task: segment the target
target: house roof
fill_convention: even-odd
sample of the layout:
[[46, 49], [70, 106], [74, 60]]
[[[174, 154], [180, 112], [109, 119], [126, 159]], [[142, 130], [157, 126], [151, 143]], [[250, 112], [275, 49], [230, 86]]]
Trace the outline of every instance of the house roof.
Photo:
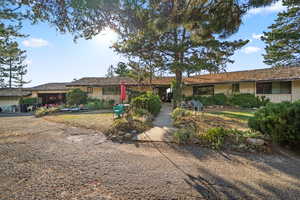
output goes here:
[[280, 67], [278, 68], [271, 68], [251, 70], [231, 72], [227, 72], [215, 74], [208, 74], [202, 75], [186, 78], [184, 78], [184, 82], [187, 84], [209, 84], [228, 83], [237, 82], [260, 81], [274, 81], [278, 80], [279, 81], [300, 79], [300, 67]]
[[[112, 77], [106, 78], [108, 77], [85, 77], [67, 84], [67, 86], [110, 86], [121, 85], [119, 84], [123, 81], [128, 85], [138, 85], [138, 82], [135, 80], [131, 78], [127, 77]], [[172, 77], [163, 77], [159, 78], [155, 78], [152, 80], [152, 84], [157, 85], [169, 85], [171, 81]], [[147, 81], [142, 82], [142, 84], [147, 85], [151, 84], [150, 83], [148, 79]]]
[[22, 90], [23, 89], [17, 88], [0, 88], [0, 96], [3, 97], [18, 97], [27, 96], [31, 95], [31, 92]]
[[64, 90], [68, 90], [68, 88], [66, 86], [67, 83], [47, 83], [45, 84], [39, 85], [31, 88], [27, 88], [26, 90], [33, 91], [41, 91], [39, 90], [45, 91], [49, 91]]

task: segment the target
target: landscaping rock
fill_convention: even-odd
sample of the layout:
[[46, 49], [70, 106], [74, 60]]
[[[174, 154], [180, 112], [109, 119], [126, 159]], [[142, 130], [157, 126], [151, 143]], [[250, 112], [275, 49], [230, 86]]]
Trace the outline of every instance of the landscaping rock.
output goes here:
[[137, 134], [137, 130], [132, 130], [131, 133], [133, 134]]
[[128, 133], [127, 132], [124, 136], [125, 141], [126, 140], [130, 140], [132, 138], [132, 134]]
[[251, 138], [247, 138], [247, 140], [246, 141], [250, 144], [258, 146], [261, 146], [265, 144], [265, 141], [262, 139]]

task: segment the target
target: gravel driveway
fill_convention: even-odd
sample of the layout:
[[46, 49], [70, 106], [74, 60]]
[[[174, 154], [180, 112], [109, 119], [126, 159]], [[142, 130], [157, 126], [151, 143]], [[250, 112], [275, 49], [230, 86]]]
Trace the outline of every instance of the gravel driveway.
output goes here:
[[300, 199], [300, 158], [296, 156], [277, 154], [273, 155], [261, 154], [241, 154], [226, 152], [217, 152], [203, 148], [180, 146], [158, 143], [138, 143], [120, 144], [107, 141], [101, 133], [92, 130], [69, 127], [29, 116], [21, 117], [0, 117], [0, 200], [18, 199], [22, 200], [31, 199], [85, 199], [89, 200], [110, 199], [287, 199]]

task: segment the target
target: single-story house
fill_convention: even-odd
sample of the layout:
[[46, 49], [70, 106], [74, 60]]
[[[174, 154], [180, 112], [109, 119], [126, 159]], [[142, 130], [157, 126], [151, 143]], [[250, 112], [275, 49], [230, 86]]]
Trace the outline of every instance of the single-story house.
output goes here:
[[[268, 98], [273, 102], [290, 101], [295, 101], [300, 99], [300, 67], [284, 67], [280, 68], [270, 68], [232, 72], [228, 72], [213, 74], [207, 74], [196, 76], [183, 78], [184, 85], [183, 89], [183, 93], [185, 96], [206, 95], [212, 95], [220, 93], [224, 93], [226, 95], [230, 95], [238, 93], [250, 93], [259, 96], [264, 96]], [[126, 77], [115, 77], [111, 78], [95, 77], [86, 77], [66, 84], [67, 87], [74, 88], [80, 88], [88, 93], [90, 97], [109, 100], [112, 99], [119, 103], [120, 86], [120, 82], [124, 81], [127, 85], [129, 89], [143, 91], [153, 91], [163, 97], [169, 88], [174, 77], [165, 77], [152, 79], [152, 85], [148, 81], [139, 84], [133, 79]]]
[[[280, 68], [271, 68], [231, 72], [226, 72], [214, 74], [207, 74], [183, 78], [183, 93], [185, 96], [206, 95], [212, 95], [222, 93], [226, 95], [230, 95], [240, 93], [250, 93], [259, 96], [264, 96], [268, 98], [273, 102], [292, 101], [300, 100], [300, 67], [282, 67]], [[79, 88], [87, 92], [89, 97], [108, 100], [113, 100], [118, 104], [120, 101], [120, 83], [125, 82], [127, 86], [128, 90], [145, 91], [152, 91], [156, 93], [163, 99], [170, 90], [171, 84], [175, 77], [168, 77], [154, 78], [150, 84], [150, 80], [139, 83], [134, 79], [127, 77], [113, 77], [109, 78], [101, 77], [86, 77], [67, 83], [48, 83], [30, 88], [23, 89], [24, 96], [31, 97], [37, 97], [40, 104], [61, 104], [66, 102], [66, 93], [74, 88]], [[0, 105], [17, 104], [18, 100], [22, 95], [16, 93], [20, 89], [13, 89], [9, 91], [6, 89], [0, 89]]]
[[15, 110], [17, 105], [19, 105], [19, 102], [22, 97], [27, 97], [31, 95], [31, 92], [29, 91], [24, 91], [23, 89], [15, 88], [1, 88], [0, 91], [0, 106], [3, 112], [4, 111], [8, 111], [10, 112]]
[[47, 83], [45, 84], [39, 85], [31, 88], [27, 88], [25, 89], [31, 92], [30, 98], [37, 98], [39, 104], [62, 104], [66, 102], [66, 94], [70, 89], [66, 87], [67, 83]]

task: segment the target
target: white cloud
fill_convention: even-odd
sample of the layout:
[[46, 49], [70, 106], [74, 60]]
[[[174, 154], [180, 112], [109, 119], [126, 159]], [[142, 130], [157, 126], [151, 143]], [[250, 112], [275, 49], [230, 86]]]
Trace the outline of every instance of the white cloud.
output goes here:
[[37, 47], [49, 46], [49, 42], [48, 41], [41, 38], [31, 38], [27, 40], [25, 40], [21, 43], [26, 47], [39, 48]]
[[252, 15], [259, 14], [264, 14], [269, 13], [278, 12], [282, 11], [286, 9], [286, 7], [282, 5], [282, 1], [277, 1], [279, 2], [274, 3], [269, 6], [264, 7], [254, 8], [249, 10], [248, 14]]
[[110, 45], [117, 41], [118, 37], [118, 35], [114, 30], [107, 28], [106, 28], [93, 38], [93, 42], [94, 40], [97, 44], [101, 44]]
[[242, 53], [243, 52], [247, 54], [250, 54], [255, 53], [261, 51], [261, 48], [254, 46], [247, 46], [249, 47], [244, 47], [246, 48], [242, 49]]
[[263, 35], [264, 34], [257, 34], [253, 33], [252, 36], [252, 38], [259, 40], [260, 40]]

